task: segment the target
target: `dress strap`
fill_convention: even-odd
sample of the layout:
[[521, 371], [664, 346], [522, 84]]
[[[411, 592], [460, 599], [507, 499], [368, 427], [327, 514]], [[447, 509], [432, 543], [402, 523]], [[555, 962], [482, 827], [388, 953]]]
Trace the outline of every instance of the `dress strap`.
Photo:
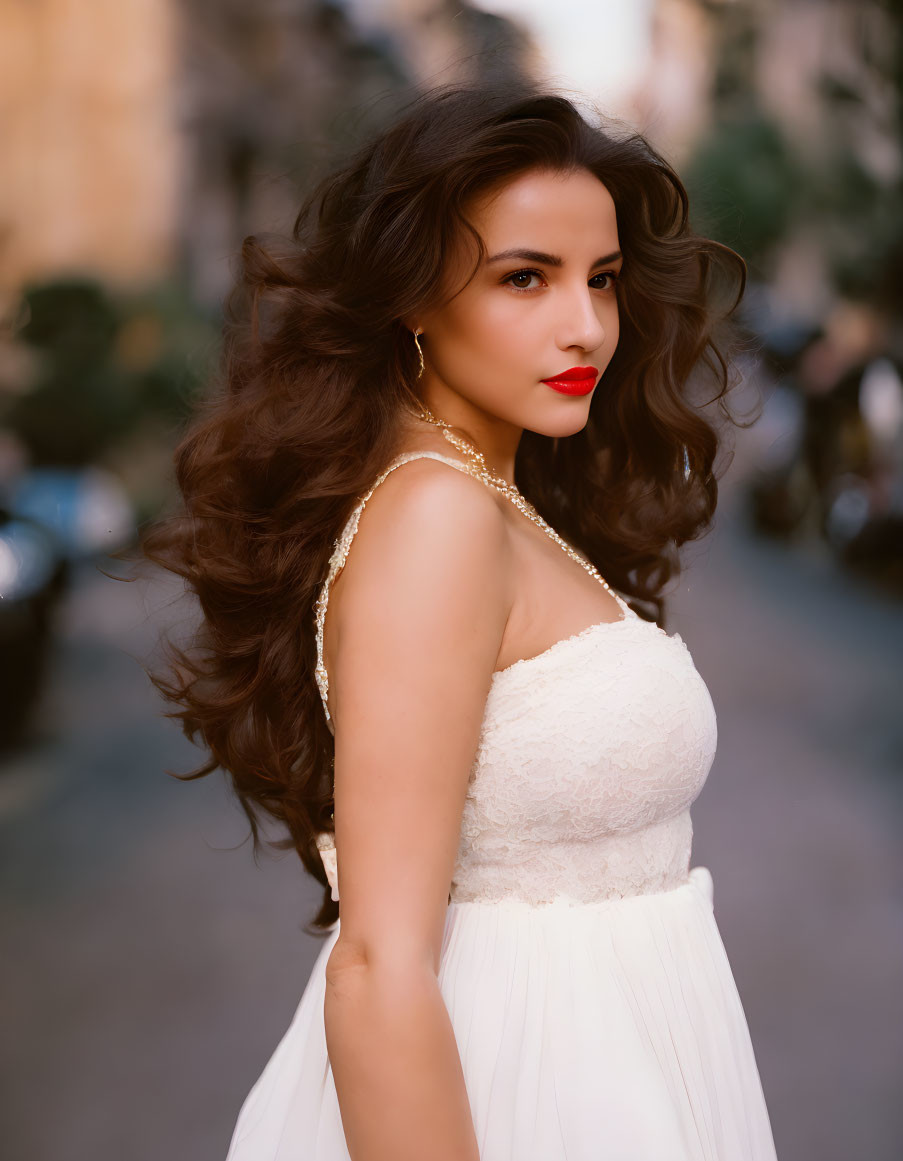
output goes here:
[[357, 530], [361, 512], [375, 489], [394, 469], [411, 460], [419, 458], [432, 458], [448, 464], [459, 470], [475, 477], [505, 496], [579, 564], [605, 588], [621, 608], [624, 620], [636, 618], [637, 614], [629, 606], [608, 584], [587, 557], [562, 538], [522, 496], [515, 488], [503, 480], [482, 472], [469, 463], [431, 450], [414, 450], [400, 455], [393, 460], [358, 501], [335, 543], [335, 548], [330, 559], [326, 578], [315, 603], [316, 639], [317, 654], [315, 675], [329, 729], [334, 736], [334, 727], [328, 707], [328, 676], [325, 665], [323, 648], [325, 616], [330, 588], [346, 561], [351, 542]]
[[335, 547], [329, 561], [327, 574], [314, 605], [316, 630], [316, 664], [315, 675], [328, 727], [334, 736], [335, 730], [328, 706], [328, 676], [324, 659], [324, 627], [330, 588], [346, 562], [352, 540], [357, 530], [361, 513], [374, 490], [395, 469], [405, 463], [418, 458], [432, 458], [448, 464], [468, 474], [473, 474], [466, 462], [435, 451], [423, 449], [406, 452], [397, 456], [377, 478], [368, 490], [358, 501], [347, 520], [341, 533], [335, 541]]

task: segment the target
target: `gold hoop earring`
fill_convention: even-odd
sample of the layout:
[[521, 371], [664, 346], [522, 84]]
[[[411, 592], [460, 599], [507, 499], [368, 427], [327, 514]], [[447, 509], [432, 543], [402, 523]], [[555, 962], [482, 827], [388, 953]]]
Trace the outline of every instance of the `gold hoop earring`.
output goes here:
[[413, 333], [414, 341], [418, 351], [420, 365], [417, 378], [419, 379], [423, 374], [424, 370], [424, 361], [423, 354], [418, 337], [422, 331], [419, 329]]

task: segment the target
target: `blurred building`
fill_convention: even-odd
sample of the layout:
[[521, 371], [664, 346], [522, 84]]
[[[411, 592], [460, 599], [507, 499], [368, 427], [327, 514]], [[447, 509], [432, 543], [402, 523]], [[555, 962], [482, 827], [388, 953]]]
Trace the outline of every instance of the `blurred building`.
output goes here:
[[391, 117], [397, 100], [419, 84], [485, 75], [517, 75], [526, 64], [530, 44], [515, 25], [463, 3], [387, 2], [373, 20], [377, 6], [296, 0], [135, 0], [96, 0], [88, 5], [71, 0], [0, 0], [0, 113], [6, 128], [5, 179], [0, 185], [1, 291], [13, 292], [25, 282], [72, 272], [94, 275], [114, 285], [149, 283], [178, 274], [198, 301], [215, 308], [231, 282], [230, 262], [247, 232], [290, 229], [306, 181], [367, 131]]
[[4, 128], [3, 179], [0, 183], [0, 291], [8, 292], [26, 281], [73, 270], [91, 270], [116, 283], [154, 280], [172, 267], [178, 244], [178, 211], [184, 148], [176, 117], [177, 29], [173, 0], [92, 0], [91, 4], [70, 0], [0, 0], [0, 121]]
[[[837, 289], [897, 305], [896, 264], [887, 259], [903, 242], [899, 225], [903, 170], [901, 135], [900, 21], [892, 5], [876, 0], [835, 0], [831, 4], [800, 0], [656, 0], [648, 68], [636, 87], [636, 121], [680, 169], [691, 160], [700, 163], [690, 174], [700, 192], [721, 203], [714, 223], [723, 240], [738, 246], [772, 285], [775, 304], [781, 311], [816, 318], [831, 307]], [[731, 237], [724, 217], [733, 210], [741, 225]]]
[[[888, 247], [890, 203], [881, 190], [900, 186], [899, 89], [893, 58], [899, 35], [888, 6], [876, 0], [837, 0], [830, 4], [766, 0], [564, 0], [553, 6], [542, 0], [212, 0], [39, 0], [0, 0], [0, 111], [5, 129], [4, 179], [0, 185], [0, 291], [66, 271], [93, 273], [114, 284], [153, 282], [176, 274], [199, 303], [215, 308], [231, 282], [230, 263], [247, 232], [289, 229], [307, 181], [353, 142], [385, 123], [410, 90], [459, 79], [542, 76], [642, 130], [682, 172], [706, 143], [702, 179], [728, 206], [741, 206], [748, 233], [735, 239], [754, 260], [769, 250], [775, 256], [771, 276], [790, 307], [806, 302], [814, 314], [827, 307], [831, 291], [829, 254], [837, 254], [868, 283], [882, 276], [875, 266]], [[818, 213], [800, 212], [799, 201], [814, 192], [823, 194]], [[864, 265], [860, 254], [864, 236], [877, 258]], [[805, 169], [819, 179], [805, 190], [797, 177]]]

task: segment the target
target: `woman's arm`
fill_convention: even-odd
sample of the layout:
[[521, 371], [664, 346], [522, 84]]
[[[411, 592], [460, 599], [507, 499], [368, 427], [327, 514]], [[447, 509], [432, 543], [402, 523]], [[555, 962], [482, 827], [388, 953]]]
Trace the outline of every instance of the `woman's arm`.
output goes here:
[[392, 474], [370, 499], [342, 576], [345, 588], [336, 629], [336, 656], [331, 673], [336, 725], [335, 810], [342, 929], [326, 968], [325, 1032], [349, 1151], [355, 1161], [478, 1161], [478, 1150], [455, 1037], [437, 980], [449, 888], [457, 851], [465, 793], [476, 750], [484, 707], [508, 612], [508, 547], [504, 522], [493, 494], [478, 481], [427, 459]]

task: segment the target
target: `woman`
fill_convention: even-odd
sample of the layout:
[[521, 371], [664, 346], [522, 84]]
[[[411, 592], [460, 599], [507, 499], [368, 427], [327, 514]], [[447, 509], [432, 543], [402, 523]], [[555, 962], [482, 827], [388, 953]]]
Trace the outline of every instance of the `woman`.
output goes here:
[[[192, 777], [225, 768], [247, 813], [256, 843], [260, 816], [276, 818], [326, 895], [313, 927], [328, 933], [292, 1023], [240, 1111], [227, 1161], [773, 1161], [774, 1146], [748, 1028], [713, 913], [711, 873], [690, 865], [691, 806], [707, 778], [717, 742], [713, 704], [683, 642], [634, 609], [615, 589], [662, 616], [662, 588], [677, 571], [675, 548], [710, 525], [718, 492], [712, 472], [719, 437], [693, 398], [711, 386], [724, 415], [730, 368], [720, 330], [743, 291], [746, 267], [736, 253], [692, 232], [682, 182], [644, 139], [590, 124], [559, 94], [507, 86], [433, 90], [312, 192], [280, 253], [246, 239], [242, 279], [251, 325], [233, 310], [223, 392], [196, 421], [176, 454], [185, 511], [146, 538], [146, 554], [189, 579], [204, 616], [195, 648], [174, 651], [173, 679], [157, 681], [211, 757]], [[734, 295], [719, 309], [716, 274]]]

